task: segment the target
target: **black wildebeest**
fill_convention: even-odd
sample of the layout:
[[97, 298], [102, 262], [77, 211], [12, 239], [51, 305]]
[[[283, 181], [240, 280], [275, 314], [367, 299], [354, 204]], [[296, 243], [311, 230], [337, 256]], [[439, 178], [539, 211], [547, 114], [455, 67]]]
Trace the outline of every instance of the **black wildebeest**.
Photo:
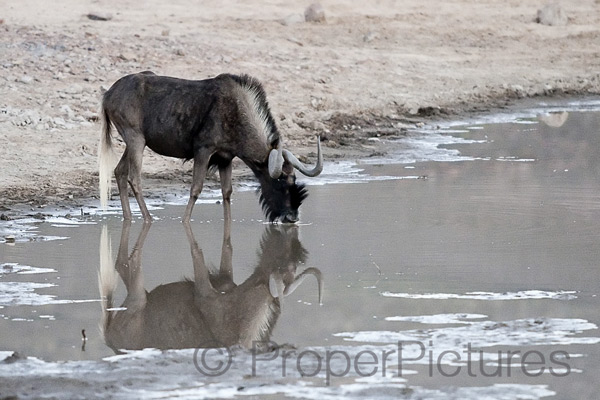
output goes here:
[[[233, 282], [232, 250], [230, 232], [230, 220], [225, 219], [220, 265], [218, 270], [212, 272], [206, 265], [202, 250], [196, 241], [189, 223], [184, 223], [193, 261], [194, 279], [168, 283], [148, 291], [144, 288], [143, 273], [141, 264], [143, 245], [151, 224], [144, 224], [132, 252], [128, 256], [128, 247], [131, 221], [124, 219], [116, 262], [112, 265], [107, 236], [107, 230], [103, 228], [99, 282], [102, 299], [103, 318], [101, 327], [106, 344], [118, 353], [125, 349], [136, 350], [150, 347], [162, 349], [208, 347], [226, 347], [237, 345], [247, 348], [265, 348], [282, 309], [283, 298], [293, 292], [308, 275], [316, 276], [319, 286], [319, 302], [321, 302], [322, 286], [321, 272], [312, 266], [297, 274], [297, 266], [306, 260], [307, 252], [299, 240], [297, 226], [267, 226], [261, 239], [258, 262], [254, 271], [244, 282], [238, 285]], [[117, 283], [117, 273], [125, 284], [127, 295], [121, 307], [113, 309], [113, 298]]]
[[146, 146], [158, 154], [193, 161], [193, 182], [183, 220], [189, 222], [193, 207], [202, 189], [207, 170], [212, 167], [219, 168], [225, 215], [230, 213], [232, 158], [239, 157], [253, 172], [261, 186], [260, 202], [267, 217], [270, 221], [294, 222], [298, 221], [299, 207], [308, 194], [303, 185], [296, 183], [294, 168], [307, 176], [313, 177], [321, 173], [323, 164], [319, 138], [317, 138], [318, 160], [314, 169], [307, 168], [289, 151], [282, 148], [281, 137], [271, 114], [264, 89], [260, 83], [252, 77], [223, 74], [211, 79], [201, 80], [187, 80], [156, 75], [147, 71], [122, 77], [104, 94], [101, 113], [103, 124], [99, 152], [101, 203], [105, 208], [110, 190], [111, 122], [115, 127], [127, 146], [114, 171], [120, 195], [124, 218], [131, 219], [127, 187], [129, 183], [146, 223], [152, 219], [143, 198], [141, 184], [142, 153]]

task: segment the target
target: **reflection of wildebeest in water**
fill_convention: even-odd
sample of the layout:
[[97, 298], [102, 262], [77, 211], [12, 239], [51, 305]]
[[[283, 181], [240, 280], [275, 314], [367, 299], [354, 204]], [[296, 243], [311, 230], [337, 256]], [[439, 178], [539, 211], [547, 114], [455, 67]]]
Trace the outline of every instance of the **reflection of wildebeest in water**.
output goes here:
[[102, 327], [106, 344], [116, 352], [122, 349], [158, 348], [163, 349], [206, 347], [219, 347], [237, 345], [250, 349], [255, 341], [264, 343], [269, 340], [272, 330], [281, 312], [283, 297], [292, 293], [308, 275], [315, 275], [319, 284], [319, 302], [321, 298], [322, 283], [320, 270], [314, 268], [308, 268], [296, 275], [297, 264], [305, 260], [307, 253], [297, 237], [297, 226], [268, 226], [261, 240], [258, 264], [250, 277], [237, 286], [233, 281], [232, 252], [229, 227], [226, 222], [219, 270], [210, 272], [205, 263], [203, 253], [194, 238], [189, 224], [184, 224], [192, 253], [194, 273], [194, 280], [187, 280], [161, 285], [148, 293], [144, 288], [141, 266], [142, 247], [151, 225], [145, 223], [132, 252], [128, 257], [128, 243], [130, 222], [124, 221], [116, 264], [116, 270], [125, 284], [127, 291], [127, 296], [121, 308], [113, 309], [113, 295], [118, 280], [106, 249], [101, 251], [100, 289], [103, 299], [103, 320]]
[[308, 176], [317, 176], [322, 170], [322, 157], [318, 138], [318, 163], [313, 169], [306, 168], [291, 152], [282, 148], [281, 138], [270, 111], [262, 85], [256, 80], [246, 75], [239, 76], [224, 74], [211, 79], [195, 81], [159, 76], [148, 71], [122, 77], [104, 94], [101, 114], [103, 126], [99, 151], [101, 204], [106, 207], [110, 186], [111, 122], [115, 126], [126, 145], [125, 151], [115, 170], [115, 174], [125, 219], [131, 219], [127, 188], [128, 181], [145, 220], [150, 221], [151, 217], [144, 202], [141, 185], [142, 150], [147, 146], [158, 154], [194, 161], [193, 178], [189, 201], [183, 219], [189, 221], [193, 207], [202, 189], [208, 167], [218, 168], [224, 200], [225, 213], [229, 212], [231, 190], [232, 158], [239, 157], [253, 172], [261, 186], [261, 203], [267, 217], [271, 220], [280, 219], [284, 222], [297, 222], [299, 207], [307, 194], [304, 186], [296, 183], [294, 168]]

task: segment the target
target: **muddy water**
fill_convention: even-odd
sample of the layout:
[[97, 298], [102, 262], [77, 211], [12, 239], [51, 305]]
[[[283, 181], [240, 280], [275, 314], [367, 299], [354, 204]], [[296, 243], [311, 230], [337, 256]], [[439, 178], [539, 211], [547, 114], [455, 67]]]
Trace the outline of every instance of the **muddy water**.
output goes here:
[[[599, 371], [600, 261], [600, 112], [571, 112], [546, 123], [532, 117], [496, 124], [471, 124], [411, 135], [392, 143], [385, 158], [360, 162], [357, 168], [344, 164], [330, 165], [329, 173], [309, 187], [310, 195], [303, 207], [302, 224], [294, 229], [294, 243], [308, 252], [306, 258], [294, 263], [298, 273], [310, 266], [321, 270], [325, 286], [322, 306], [318, 304], [317, 284], [311, 276], [285, 298], [270, 340], [280, 344], [290, 343], [301, 349], [341, 348], [354, 353], [377, 346], [396, 349], [403, 342], [405, 363], [392, 358], [394, 375], [403, 370], [402, 383], [414, 393], [432, 396], [440, 388], [461, 394], [462, 398], [477, 398], [486, 393], [505, 393], [538, 398], [556, 393], [556, 398], [594, 398]], [[14, 350], [46, 360], [97, 360], [115, 354], [104, 342], [100, 329], [102, 313], [98, 284], [101, 228], [106, 225], [112, 246], [112, 261], [116, 256], [123, 228], [119, 215], [99, 215], [25, 222], [22, 227], [3, 227], [15, 237], [17, 242], [0, 244], [0, 350]], [[180, 220], [184, 207], [176, 205], [158, 207], [152, 212], [157, 218], [144, 239], [141, 258], [144, 288], [149, 291], [163, 284], [194, 277], [190, 247], [197, 243], [207, 264], [221, 265], [223, 233], [222, 207], [211, 200], [195, 208], [191, 243]], [[231, 230], [233, 278], [236, 284], [242, 283], [267, 256], [272, 227], [264, 224], [254, 192], [238, 190], [234, 195]], [[123, 282], [119, 279], [113, 306], [119, 307], [127, 298]], [[144, 224], [138, 220], [132, 225], [128, 246], [130, 252]], [[88, 338], [82, 351], [82, 328]], [[277, 367], [265, 362], [265, 367], [277, 372]], [[382, 363], [373, 377], [381, 377]], [[346, 375], [337, 382], [349, 382]]]

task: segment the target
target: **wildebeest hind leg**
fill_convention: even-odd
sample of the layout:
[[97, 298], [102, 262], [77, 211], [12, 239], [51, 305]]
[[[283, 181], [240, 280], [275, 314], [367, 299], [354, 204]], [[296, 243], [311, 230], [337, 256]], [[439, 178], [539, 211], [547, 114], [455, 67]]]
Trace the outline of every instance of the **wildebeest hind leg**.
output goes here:
[[129, 152], [127, 147], [121, 158], [114, 171], [118, 188], [123, 212], [123, 216], [125, 220], [131, 220], [132, 218], [128, 195], [128, 190], [129, 160]]
[[152, 218], [145, 203], [142, 192], [141, 177], [141, 172], [143, 151], [145, 147], [145, 143], [136, 141], [136, 142], [128, 144], [127, 148], [131, 152], [128, 154], [129, 158], [129, 169], [128, 180], [138, 204], [145, 222], [151, 222]]

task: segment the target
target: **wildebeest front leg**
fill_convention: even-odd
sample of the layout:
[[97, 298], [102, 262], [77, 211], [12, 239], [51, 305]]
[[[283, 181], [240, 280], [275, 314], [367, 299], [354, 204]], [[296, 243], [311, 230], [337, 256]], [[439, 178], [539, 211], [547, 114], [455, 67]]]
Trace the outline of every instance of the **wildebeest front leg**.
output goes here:
[[224, 233], [222, 247], [221, 261], [219, 275], [228, 277], [228, 280], [233, 281], [232, 260], [231, 228], [231, 208], [230, 208], [232, 189], [232, 163], [230, 163], [226, 166], [218, 168], [219, 170], [223, 200], [224, 214]]
[[232, 188], [232, 164], [231, 161], [228, 165], [219, 167], [219, 171], [221, 186], [223, 201], [224, 212], [224, 216], [226, 227], [231, 219], [231, 197], [233, 189]]
[[206, 266], [202, 250], [195, 239], [192, 228], [188, 220], [183, 222], [183, 223], [190, 247], [193, 262], [194, 274], [194, 286], [196, 301], [200, 301], [201, 298], [216, 293], [211, 283], [209, 270]]
[[193, 208], [198, 197], [202, 190], [204, 181], [206, 174], [211, 153], [205, 150], [201, 150], [194, 156], [193, 177], [192, 186], [190, 192], [190, 198], [187, 205], [183, 219], [183, 222], [188, 222], [190, 221]]

